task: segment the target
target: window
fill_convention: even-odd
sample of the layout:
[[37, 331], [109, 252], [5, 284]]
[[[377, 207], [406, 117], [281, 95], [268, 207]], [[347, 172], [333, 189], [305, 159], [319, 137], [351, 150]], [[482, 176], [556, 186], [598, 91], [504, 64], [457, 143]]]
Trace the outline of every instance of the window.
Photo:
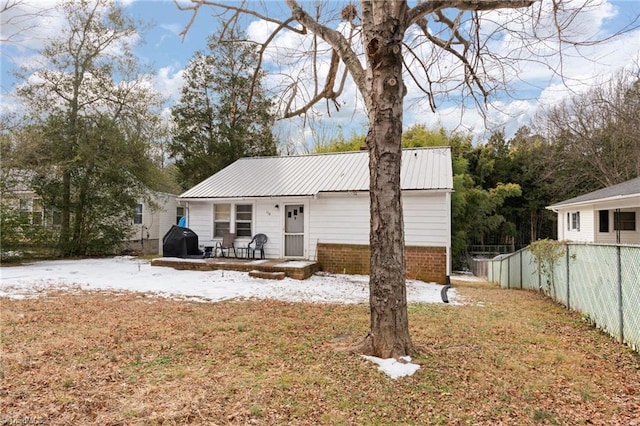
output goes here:
[[218, 237], [220, 238], [230, 231], [231, 205], [229, 204], [214, 204], [214, 237]]
[[20, 198], [19, 201], [19, 213], [22, 218], [28, 220], [30, 219], [30, 217], [32, 209], [32, 199], [28, 198]]
[[600, 210], [599, 213], [599, 232], [604, 233], [608, 233], [609, 231], [609, 211], [607, 210]]
[[571, 229], [574, 230], [580, 231], [580, 213], [578, 212], [571, 214]]
[[58, 209], [52, 211], [52, 225], [55, 226], [60, 226], [62, 223], [62, 216], [60, 210], [56, 210]]
[[43, 225], [43, 209], [42, 200], [39, 198], [19, 198], [19, 213], [21, 217], [27, 222], [31, 224], [38, 225]]
[[614, 212], [614, 230], [632, 231], [636, 230], [636, 212]]
[[136, 224], [142, 224], [143, 222], [143, 208], [142, 204], [136, 204], [134, 212], [134, 219], [133, 223]]
[[42, 200], [40, 199], [33, 199], [32, 209], [32, 224], [38, 225], [42, 225], [43, 223], [43, 211]]
[[176, 220], [175, 224], [178, 225], [181, 219], [181, 218], [185, 216], [185, 208], [181, 206], [178, 206], [176, 209]]
[[236, 229], [236, 235], [239, 237], [252, 237], [252, 205], [236, 205], [236, 219], [235, 223]]

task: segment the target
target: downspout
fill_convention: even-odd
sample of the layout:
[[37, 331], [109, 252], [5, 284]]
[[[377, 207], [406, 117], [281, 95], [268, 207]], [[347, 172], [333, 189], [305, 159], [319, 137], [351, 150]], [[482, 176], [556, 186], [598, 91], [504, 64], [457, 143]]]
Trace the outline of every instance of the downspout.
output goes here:
[[451, 285], [450, 277], [452, 269], [451, 248], [451, 228], [452, 230], [451, 221], [452, 221], [451, 214], [451, 192], [446, 192], [446, 197], [447, 221], [447, 228], [446, 233], [447, 237], [446, 250], [446, 280], [445, 285], [441, 291], [441, 298], [444, 303], [449, 303], [447, 292]]

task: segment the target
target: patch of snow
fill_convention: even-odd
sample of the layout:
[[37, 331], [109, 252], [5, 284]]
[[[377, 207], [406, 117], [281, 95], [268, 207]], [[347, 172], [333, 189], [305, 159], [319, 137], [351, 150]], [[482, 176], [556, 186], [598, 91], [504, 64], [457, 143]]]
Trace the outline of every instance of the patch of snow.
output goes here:
[[372, 356], [362, 355], [362, 357], [379, 365], [378, 370], [382, 371], [393, 379], [412, 375], [421, 367], [417, 364], [410, 363], [411, 357], [408, 356], [404, 357], [400, 357], [400, 361], [393, 358], [384, 359]]
[[275, 265], [275, 266], [282, 267], [293, 267], [300, 268], [308, 266], [313, 264], [313, 262], [303, 261], [288, 261], [286, 262], [280, 263]]

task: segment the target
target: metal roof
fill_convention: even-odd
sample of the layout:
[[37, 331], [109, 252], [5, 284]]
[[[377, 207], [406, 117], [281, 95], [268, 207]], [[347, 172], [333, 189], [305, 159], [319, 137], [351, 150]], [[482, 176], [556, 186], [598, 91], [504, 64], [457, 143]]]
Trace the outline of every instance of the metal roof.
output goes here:
[[548, 206], [549, 209], [552, 209], [568, 205], [580, 204], [614, 198], [617, 197], [623, 197], [636, 196], [640, 195], [640, 177], [615, 185], [598, 190], [576, 197]]
[[[181, 199], [298, 196], [313, 196], [323, 192], [369, 191], [368, 151], [272, 157], [251, 157], [238, 160], [179, 196]], [[450, 147], [404, 149], [402, 155], [401, 184], [402, 190], [453, 190], [453, 183]]]

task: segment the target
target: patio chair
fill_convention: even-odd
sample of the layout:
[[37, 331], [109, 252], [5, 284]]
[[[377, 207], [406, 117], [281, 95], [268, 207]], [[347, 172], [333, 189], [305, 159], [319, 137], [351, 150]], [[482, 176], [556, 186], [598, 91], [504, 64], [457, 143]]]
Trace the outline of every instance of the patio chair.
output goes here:
[[[216, 247], [216, 255], [219, 249], [222, 257], [226, 257], [229, 255], [229, 251], [233, 249], [234, 256], [237, 257], [235, 248], [234, 243], [236, 237], [236, 233], [226, 233], [223, 237], [222, 242], [217, 242]], [[225, 256], [225, 250], [227, 250], [227, 256]]]
[[248, 245], [247, 248], [247, 258], [249, 258], [250, 253], [255, 260], [256, 251], [260, 251], [260, 258], [263, 259], [265, 258], [264, 250], [264, 246], [269, 238], [264, 234], [256, 234]]

